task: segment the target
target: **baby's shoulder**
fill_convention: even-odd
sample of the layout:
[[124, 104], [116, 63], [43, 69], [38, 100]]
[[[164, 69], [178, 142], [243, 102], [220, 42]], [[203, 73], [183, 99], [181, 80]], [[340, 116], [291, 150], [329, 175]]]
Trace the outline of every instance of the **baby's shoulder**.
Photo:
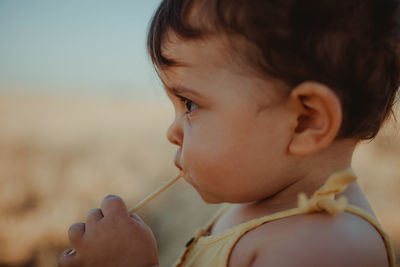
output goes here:
[[319, 213], [294, 216], [264, 224], [250, 231], [241, 238], [234, 247], [230, 259], [229, 267], [244, 266], [388, 266], [387, 256], [384, 244], [380, 235], [369, 222], [353, 214], [345, 212], [334, 216], [324, 213]]

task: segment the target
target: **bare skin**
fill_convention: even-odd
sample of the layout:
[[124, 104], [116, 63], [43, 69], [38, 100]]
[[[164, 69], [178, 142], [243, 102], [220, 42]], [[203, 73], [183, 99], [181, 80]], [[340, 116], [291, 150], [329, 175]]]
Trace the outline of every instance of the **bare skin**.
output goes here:
[[[264, 143], [274, 155], [274, 160], [264, 163], [269, 172], [268, 179], [281, 178], [273, 181], [273, 185], [265, 184], [264, 197], [259, 199], [258, 189], [264, 187], [262, 183], [251, 176], [256, 172], [241, 162], [241, 167], [248, 171], [245, 181], [239, 179], [235, 188], [223, 187], [228, 192], [234, 191], [236, 195], [225, 195], [229, 202], [239, 203], [217, 221], [212, 230], [212, 234], [223, 231], [241, 223], [282, 210], [296, 207], [298, 192], [304, 192], [310, 195], [323, 184], [330, 174], [350, 167], [351, 158], [357, 141], [350, 139], [336, 140], [336, 136], [340, 128], [342, 117], [340, 101], [334, 93], [324, 85], [312, 82], [306, 82], [293, 89], [284, 102], [279, 102], [282, 95], [265, 94], [259, 98], [273, 99], [285, 108], [274, 113], [274, 108], [267, 109], [268, 115], [261, 119], [268, 125], [270, 116], [277, 119], [282, 130], [279, 137], [282, 143]], [[297, 216], [266, 224], [246, 234], [236, 245], [231, 254], [229, 266], [387, 266], [387, 256], [381, 237], [369, 223], [351, 214], [342, 214], [333, 218], [325, 214]], [[198, 75], [204, 75], [199, 87], [205, 92], [207, 87], [202, 84], [209, 77], [218, 72], [218, 68], [225, 65], [220, 55], [225, 55], [222, 51], [218, 52], [218, 44], [213, 46], [189, 44], [175, 40], [166, 49], [167, 55], [179, 61], [181, 55], [188, 62], [187, 67], [166, 70], [164, 78], [166, 82], [177, 79], [184, 84], [186, 79], [190, 79], [192, 71]], [[170, 141], [179, 146], [176, 162], [178, 167], [191, 171], [190, 160], [185, 158], [185, 145], [190, 154], [191, 125], [185, 128], [185, 123], [179, 120], [179, 108], [176, 104], [177, 117], [168, 134]], [[358, 184], [354, 183], [344, 194], [350, 202], [374, 214]], [[201, 186], [208, 186], [208, 180], [201, 180], [202, 174], [198, 173], [189, 178], [188, 182], [193, 184], [206, 202], [217, 202], [212, 195], [207, 195], [211, 190], [203, 191]], [[240, 187], [253, 192], [252, 197], [241, 196]], [[267, 138], [273, 138], [270, 132], [263, 132], [261, 127], [258, 132]], [[230, 92], [234, 91], [234, 77], [228, 77], [232, 84], [228, 87]], [[204, 57], [216, 59], [205, 63], [199, 60]], [[288, 172], [283, 173], [273, 168], [277, 165]], [[296, 229], [300, 234], [287, 233], [289, 229]], [[230, 115], [240, 121], [240, 113]], [[252, 150], [252, 157], [257, 159], [257, 150]], [[235, 98], [229, 98], [229, 103], [235, 106]], [[167, 90], [172, 101], [174, 101], [173, 93]], [[279, 88], [280, 84], [272, 82], [274, 88]], [[194, 116], [193, 122], [200, 116], [200, 112]], [[317, 248], [326, 253], [315, 253]], [[230, 157], [225, 155], [224, 160], [229, 162]], [[207, 169], [208, 174], [212, 173], [212, 167]], [[214, 78], [214, 84], [218, 83], [218, 78]], [[289, 251], [290, 257], [282, 252]], [[223, 89], [223, 82], [217, 86]], [[242, 99], [237, 101], [245, 102], [243, 94]], [[233, 177], [230, 184], [236, 182]], [[185, 134], [189, 135], [187, 143]], [[353, 232], [354, 228], [362, 230]], [[191, 79], [193, 85], [197, 82]], [[249, 90], [249, 84], [244, 90]], [[264, 146], [261, 141], [258, 146]], [[263, 156], [268, 157], [265, 152]]]

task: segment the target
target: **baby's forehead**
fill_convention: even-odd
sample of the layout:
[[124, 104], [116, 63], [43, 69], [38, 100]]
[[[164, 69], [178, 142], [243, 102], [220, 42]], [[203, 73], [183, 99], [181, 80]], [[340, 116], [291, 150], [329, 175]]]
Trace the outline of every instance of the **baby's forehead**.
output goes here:
[[196, 67], [202, 68], [215, 67], [234, 70], [238, 65], [238, 57], [233, 55], [237, 53], [230, 44], [228, 38], [223, 36], [210, 36], [194, 39], [186, 39], [177, 35], [177, 34], [172, 31], [168, 31], [161, 45], [161, 56], [173, 62], [175, 66]]
[[[214, 88], [215, 84], [221, 84], [221, 80], [227, 80], [222, 84], [230, 89], [240, 84], [244, 86], [237, 91], [249, 91], [245, 94], [250, 94], [250, 92], [257, 92], [257, 96], [261, 96], [269, 100], [274, 99], [278, 96], [286, 95], [288, 89], [286, 84], [279, 80], [267, 76], [261, 77], [256, 75], [253, 69], [247, 66], [245, 61], [241, 62], [238, 56], [234, 56], [236, 52], [230, 45], [226, 43], [228, 39], [214, 37], [192, 40], [186, 40], [180, 37], [175, 34], [171, 34], [161, 46], [161, 55], [177, 64], [170, 66], [163, 67], [159, 72], [160, 77], [166, 88], [170, 88], [182, 86], [191, 87], [204, 91]], [[225, 90], [231, 94], [235, 94], [235, 90]], [[225, 88], [219, 88], [221, 91]], [[228, 83], [236, 83], [234, 85]]]

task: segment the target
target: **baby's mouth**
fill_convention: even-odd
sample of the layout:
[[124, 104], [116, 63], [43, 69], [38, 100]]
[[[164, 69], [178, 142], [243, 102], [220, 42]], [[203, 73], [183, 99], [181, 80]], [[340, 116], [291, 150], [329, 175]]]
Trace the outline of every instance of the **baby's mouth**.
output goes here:
[[180, 164], [176, 161], [174, 162], [176, 167], [181, 171], [184, 169], [179, 165]]
[[177, 153], [176, 154], [174, 162], [176, 167], [181, 171], [183, 170], [182, 166], [180, 164], [181, 153], [181, 149], [178, 149]]

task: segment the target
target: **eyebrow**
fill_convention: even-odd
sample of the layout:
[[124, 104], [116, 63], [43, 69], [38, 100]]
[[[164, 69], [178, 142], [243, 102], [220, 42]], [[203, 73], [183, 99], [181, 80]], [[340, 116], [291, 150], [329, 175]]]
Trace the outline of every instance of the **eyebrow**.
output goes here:
[[170, 87], [165, 84], [164, 85], [164, 86], [166, 89], [168, 91], [174, 94], [174, 95], [189, 94], [194, 96], [196, 97], [203, 98], [205, 97], [198, 92], [192, 89], [187, 88], [179, 85], [171, 87]]
[[167, 56], [162, 53], [161, 52], [159, 62], [161, 63], [161, 67], [164, 68], [184, 67], [188, 67], [191, 65], [187, 63], [172, 57], [173, 56]]

